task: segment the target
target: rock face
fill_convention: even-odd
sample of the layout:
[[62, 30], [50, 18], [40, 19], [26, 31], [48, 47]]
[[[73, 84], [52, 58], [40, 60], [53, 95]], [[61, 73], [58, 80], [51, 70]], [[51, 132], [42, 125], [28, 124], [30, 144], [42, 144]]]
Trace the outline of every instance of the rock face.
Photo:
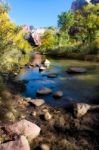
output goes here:
[[91, 106], [85, 103], [78, 103], [74, 105], [74, 113], [75, 117], [79, 118], [85, 115], [88, 111], [89, 110], [91, 109]]
[[30, 147], [28, 142], [25, 136], [21, 136], [20, 138], [14, 141], [11, 141], [4, 144], [0, 144], [0, 150], [30, 150]]
[[53, 97], [57, 99], [62, 97], [63, 96], [63, 92], [62, 91], [58, 91], [54, 93], [53, 96]]
[[72, 74], [77, 74], [86, 73], [88, 71], [84, 68], [74, 67], [72, 67], [68, 69], [67, 72], [67, 73]]
[[13, 124], [9, 125], [6, 125], [5, 127], [6, 131], [10, 134], [14, 134], [23, 135], [27, 137], [30, 141], [37, 137], [40, 133], [40, 131], [41, 129], [35, 124], [28, 121], [24, 119], [25, 120], [22, 120]]
[[52, 93], [52, 90], [48, 88], [43, 88], [37, 91], [38, 96], [39, 95], [44, 95]]

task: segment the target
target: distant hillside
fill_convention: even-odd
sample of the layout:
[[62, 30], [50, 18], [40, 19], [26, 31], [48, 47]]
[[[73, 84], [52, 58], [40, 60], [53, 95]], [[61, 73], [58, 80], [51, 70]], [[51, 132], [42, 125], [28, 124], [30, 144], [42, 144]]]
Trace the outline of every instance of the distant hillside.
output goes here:
[[81, 8], [86, 5], [90, 3], [90, 2], [94, 4], [99, 3], [99, 0], [74, 0], [72, 4], [71, 9], [74, 11]]

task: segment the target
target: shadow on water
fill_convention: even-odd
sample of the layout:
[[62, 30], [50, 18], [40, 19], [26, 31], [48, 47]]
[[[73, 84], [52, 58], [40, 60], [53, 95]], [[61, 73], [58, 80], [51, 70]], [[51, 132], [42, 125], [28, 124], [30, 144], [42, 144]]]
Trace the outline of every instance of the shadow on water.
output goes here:
[[[38, 68], [32, 69], [24, 69], [21, 73], [19, 79], [20, 77], [20, 80], [27, 80], [26, 89], [22, 95], [26, 97], [37, 98], [43, 98], [46, 102], [52, 106], [63, 106], [72, 102], [77, 101], [82, 102], [86, 102], [94, 95], [95, 89], [96, 86], [99, 85], [99, 64], [97, 63], [93, 63], [81, 61], [69, 60], [51, 60], [52, 63], [50, 67], [47, 71], [43, 72], [39, 72], [39, 70]], [[47, 95], [46, 96], [38, 97], [36, 93], [40, 89], [46, 87], [47, 87], [53, 90], [53, 93], [56, 91], [63, 91], [64, 95], [60, 100], [56, 100], [53, 98], [53, 94]], [[66, 73], [66, 69], [71, 66], [74, 66], [83, 67], [87, 68], [88, 72], [86, 74], [78, 75], [70, 75]], [[50, 73], [56, 73], [58, 74], [56, 78], [48, 78], [48, 76], [46, 76]]]

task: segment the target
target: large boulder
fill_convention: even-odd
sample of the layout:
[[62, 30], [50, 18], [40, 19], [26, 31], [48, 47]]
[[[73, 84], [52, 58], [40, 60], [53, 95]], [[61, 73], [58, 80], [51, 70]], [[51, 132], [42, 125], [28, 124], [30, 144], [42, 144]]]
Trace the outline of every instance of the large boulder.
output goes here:
[[28, 142], [25, 136], [21, 136], [20, 138], [14, 141], [12, 141], [2, 144], [0, 144], [0, 150], [30, 150], [30, 147]]
[[76, 67], [70, 67], [67, 71], [67, 73], [72, 74], [79, 74], [86, 73], [88, 71], [84, 68]]
[[85, 115], [88, 111], [89, 110], [91, 109], [91, 105], [84, 103], [76, 103], [78, 104], [74, 104], [74, 116], [78, 118], [79, 118]]
[[10, 134], [15, 134], [22, 135], [26, 136], [29, 140], [30, 141], [37, 137], [40, 133], [40, 129], [41, 131], [40, 127], [39, 127], [35, 124], [24, 119], [24, 120], [19, 121], [15, 123], [9, 125], [5, 125], [5, 130]]

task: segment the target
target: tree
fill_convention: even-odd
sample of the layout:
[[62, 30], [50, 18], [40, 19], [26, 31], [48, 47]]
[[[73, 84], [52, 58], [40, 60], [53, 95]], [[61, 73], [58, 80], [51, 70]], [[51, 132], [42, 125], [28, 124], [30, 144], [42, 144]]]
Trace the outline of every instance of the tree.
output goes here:
[[23, 33], [22, 29], [12, 22], [11, 21], [8, 14], [2, 6], [1, 4], [0, 7], [0, 62], [1, 66], [7, 65], [6, 66], [10, 63], [17, 62], [18, 58], [18, 57], [22, 57], [21, 52], [23, 49], [26, 52], [32, 49], [28, 42], [23, 39], [23, 37], [24, 33]]
[[42, 46], [41, 44], [42, 49], [49, 49], [54, 47], [56, 42], [55, 35], [55, 31], [53, 29], [49, 29], [46, 31], [45, 32], [41, 40]]
[[74, 23], [74, 13], [69, 11], [70, 12], [65, 12], [61, 13], [58, 17], [58, 27], [63, 31], [67, 31], [68, 32], [72, 25], [73, 27]]
[[83, 41], [89, 42], [91, 43], [92, 41], [96, 39], [99, 32], [98, 29], [99, 31], [99, 11], [98, 13], [99, 8], [99, 4], [96, 5], [90, 4], [86, 6], [82, 9], [75, 12], [75, 20], [74, 27], [76, 26], [79, 30], [79, 31], [75, 36], [75, 37], [79, 36], [77, 37]]

